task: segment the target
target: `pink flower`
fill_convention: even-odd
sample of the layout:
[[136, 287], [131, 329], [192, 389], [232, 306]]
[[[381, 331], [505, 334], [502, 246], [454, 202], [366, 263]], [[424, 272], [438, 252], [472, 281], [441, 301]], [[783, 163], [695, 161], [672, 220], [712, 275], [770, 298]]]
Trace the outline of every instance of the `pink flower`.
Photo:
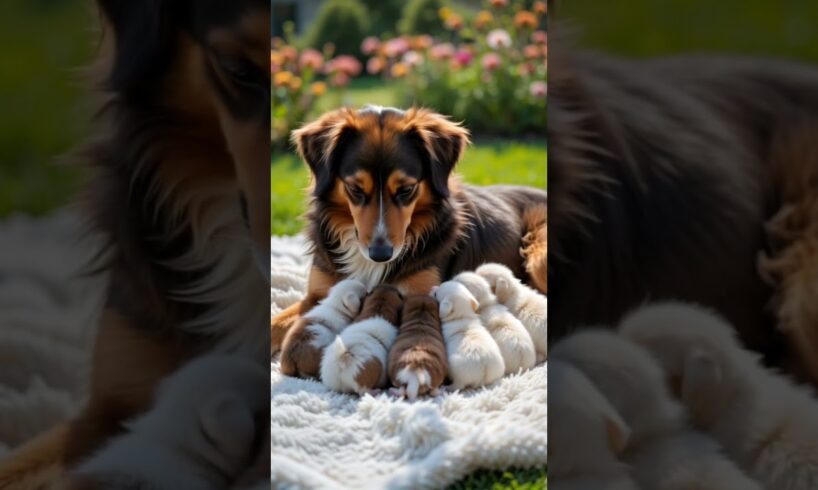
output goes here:
[[471, 63], [474, 57], [474, 56], [470, 51], [463, 49], [456, 51], [453, 60], [460, 66], [465, 66]]
[[367, 73], [374, 75], [380, 73], [385, 68], [386, 64], [385, 60], [380, 57], [375, 57], [368, 60], [366, 67]]
[[540, 57], [541, 53], [540, 47], [536, 45], [528, 45], [524, 47], [523, 52], [525, 58], [530, 59], [535, 59]]
[[402, 37], [398, 37], [390, 40], [386, 42], [384, 46], [384, 50], [385, 54], [389, 57], [396, 57], [402, 55], [410, 49], [410, 45], [407, 39]]
[[418, 52], [414, 51], [408, 51], [403, 57], [403, 61], [407, 64], [411, 66], [417, 66], [421, 64], [423, 60], [423, 58]]
[[322, 67], [324, 59], [322, 54], [318, 51], [314, 49], [308, 49], [301, 53], [299, 60], [299, 65], [301, 69], [309, 68], [313, 70], [318, 70]]
[[381, 44], [380, 40], [373, 36], [369, 36], [362, 41], [361, 48], [362, 53], [366, 55], [370, 55], [376, 52], [380, 48]]
[[530, 84], [529, 90], [532, 96], [539, 98], [545, 98], [547, 94], [547, 85], [545, 81], [535, 81]]
[[352, 77], [357, 76], [362, 72], [362, 65], [355, 57], [348, 55], [341, 55], [329, 61], [325, 66], [325, 73], [333, 73], [338, 72]]
[[455, 54], [454, 46], [450, 43], [443, 43], [432, 46], [429, 53], [431, 59], [436, 60], [441, 60], [450, 58]]
[[511, 38], [508, 32], [502, 29], [496, 29], [489, 32], [487, 36], [487, 42], [490, 47], [495, 50], [502, 47], [507, 47], [511, 46]]
[[531, 38], [534, 43], [539, 44], [547, 44], [547, 31], [538, 30], [533, 32]]
[[348, 75], [342, 72], [338, 72], [330, 78], [330, 83], [332, 86], [339, 87], [346, 86], [349, 82], [350, 79]]
[[488, 71], [492, 71], [500, 67], [501, 61], [500, 56], [495, 53], [488, 53], [483, 56], [481, 60], [483, 68]]

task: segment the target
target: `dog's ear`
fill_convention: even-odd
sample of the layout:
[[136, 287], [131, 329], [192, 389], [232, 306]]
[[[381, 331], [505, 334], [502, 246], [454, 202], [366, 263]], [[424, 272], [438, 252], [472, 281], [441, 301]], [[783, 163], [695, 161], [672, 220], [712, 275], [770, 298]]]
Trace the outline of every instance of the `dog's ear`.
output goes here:
[[308, 164], [314, 181], [313, 195], [318, 196], [325, 194], [331, 187], [336, 174], [338, 157], [346, 143], [355, 130], [355, 121], [353, 113], [348, 109], [344, 108], [324, 114], [318, 119], [292, 132], [292, 140], [300, 157]]
[[479, 307], [479, 303], [473, 294], [469, 291], [468, 290], [465, 294], [470, 306], [475, 313], [477, 311]]
[[453, 304], [450, 298], [445, 298], [439, 305], [439, 314], [441, 318], [445, 318], [452, 313], [453, 309]]
[[450, 193], [447, 181], [469, 142], [469, 131], [459, 124], [451, 121], [439, 114], [425, 109], [413, 108], [406, 112], [406, 132], [417, 137], [421, 151], [428, 163], [429, 177], [433, 191], [441, 197], [448, 197]]
[[121, 93], [131, 92], [137, 88], [143, 90], [149, 88], [149, 81], [156, 80], [169, 65], [173, 57], [173, 38], [179, 25], [178, 13], [181, 2], [173, 0], [98, 0], [98, 5], [107, 25], [112, 31], [115, 47], [113, 64], [106, 80], [106, 88]]
[[723, 374], [717, 361], [713, 356], [701, 349], [692, 349], [685, 357], [681, 381], [681, 400], [694, 417], [698, 419], [702, 418], [709, 419], [718, 405], [714, 399], [721, 389]]

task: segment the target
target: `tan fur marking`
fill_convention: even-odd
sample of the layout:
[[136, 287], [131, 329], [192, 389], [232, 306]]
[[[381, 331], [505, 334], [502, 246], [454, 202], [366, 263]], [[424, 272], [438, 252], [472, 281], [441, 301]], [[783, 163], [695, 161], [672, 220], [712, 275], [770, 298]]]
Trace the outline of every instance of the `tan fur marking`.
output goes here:
[[531, 280], [531, 284], [541, 292], [547, 295], [547, 257], [548, 253], [547, 240], [547, 208], [543, 206], [535, 206], [525, 212], [523, 216], [523, 226], [527, 233], [523, 236], [521, 252], [524, 259], [524, 267]]
[[416, 273], [409, 277], [398, 282], [397, 287], [406, 295], [412, 295], [417, 294], [424, 295], [428, 295], [433, 287], [439, 285], [441, 281], [439, 271], [435, 268], [431, 268]]
[[360, 388], [365, 389], [370, 389], [378, 387], [382, 384], [383, 375], [384, 371], [384, 367], [379, 359], [375, 358], [371, 358], [363, 364], [355, 377], [355, 381]]

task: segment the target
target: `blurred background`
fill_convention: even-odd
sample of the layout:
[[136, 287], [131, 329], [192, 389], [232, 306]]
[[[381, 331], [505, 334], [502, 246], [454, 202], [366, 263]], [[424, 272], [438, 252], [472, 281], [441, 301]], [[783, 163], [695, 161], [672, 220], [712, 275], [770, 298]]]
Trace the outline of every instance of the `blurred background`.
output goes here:
[[303, 226], [298, 217], [303, 212], [308, 175], [305, 165], [295, 157], [288, 142], [291, 130], [327, 111], [343, 106], [383, 105], [404, 108], [414, 105], [426, 106], [462, 122], [473, 132], [474, 142], [457, 169], [470, 183], [483, 185], [501, 183], [546, 187], [547, 6], [545, 1], [499, 0], [307, 0], [272, 0], [272, 36], [271, 65], [273, 86], [271, 140], [273, 149], [271, 178], [272, 232], [275, 236], [296, 234]]

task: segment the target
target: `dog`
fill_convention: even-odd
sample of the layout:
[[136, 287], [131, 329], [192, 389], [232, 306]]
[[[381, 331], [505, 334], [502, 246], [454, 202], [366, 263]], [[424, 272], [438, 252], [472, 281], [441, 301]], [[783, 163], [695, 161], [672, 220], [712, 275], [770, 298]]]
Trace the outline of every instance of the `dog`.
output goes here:
[[694, 425], [717, 440], [732, 459], [738, 462], [747, 473], [768, 488], [793, 489], [815, 488], [818, 483], [818, 447], [814, 444], [818, 437], [818, 404], [813, 391], [795, 385], [785, 377], [762, 366], [758, 354], [743, 348], [736, 337], [735, 329], [713, 311], [694, 305], [667, 301], [642, 308], [626, 316], [619, 327], [622, 335], [643, 346], [659, 360], [673, 388], [686, 408]]
[[681, 300], [713, 308], [738, 330], [743, 345], [763, 355], [766, 363], [818, 384], [818, 313], [811, 298], [818, 258], [815, 197], [818, 186], [818, 156], [813, 146], [818, 132], [818, 68], [784, 60], [718, 55], [686, 55], [640, 60], [621, 59], [575, 48], [575, 40], [556, 24], [551, 41], [548, 112], [550, 197], [548, 222], [550, 236], [548, 282], [560, 285], [551, 299], [551, 332], [553, 341], [587, 325], [616, 325], [622, 316], [646, 301]]
[[178, 2], [171, 0], [143, 1], [97, 0], [103, 25], [99, 59], [89, 71], [99, 94], [91, 138], [73, 157], [91, 169], [84, 197], [92, 227], [107, 237], [107, 245], [90, 269], [107, 271], [109, 279], [105, 306], [96, 332], [87, 405], [75, 418], [23, 446], [0, 465], [0, 487], [13, 488], [47, 470], [57, 474], [80, 463], [122, 429], [120, 424], [150, 408], [157, 383], [190, 359], [206, 351], [226, 352], [255, 357], [262, 367], [269, 363], [267, 332], [269, 272], [269, 102], [269, 2], [261, 0]]
[[[157, 401], [152, 409], [126, 424], [128, 432], [105, 444], [99, 452], [70, 472], [67, 481], [60, 485], [67, 490], [146, 488], [157, 489], [217, 489], [230, 487], [251, 459], [257, 436], [256, 421], [262, 413], [266, 418], [269, 408], [267, 394], [257, 388], [268, 380], [268, 372], [253, 362], [235, 356], [205, 355], [196, 359], [162, 382], [157, 393]], [[197, 468], [195, 472], [187, 472], [183, 468]]]
[[500, 264], [484, 264], [477, 268], [475, 272], [487, 281], [498, 301], [509, 309], [512, 314], [521, 321], [533, 341], [537, 356], [536, 363], [542, 362], [547, 358], [548, 348], [548, 301], [547, 297], [521, 283], [508, 268]]
[[455, 390], [471, 387], [480, 387], [495, 382], [503, 376], [505, 369], [503, 358], [498, 346], [486, 329], [481, 324], [477, 313], [478, 302], [465, 286], [457, 282], [447, 281], [434, 289], [432, 294], [439, 304], [439, 315], [442, 322], [441, 327], [445, 342], [449, 367], [449, 377], [452, 381], [451, 388]]
[[330, 290], [327, 297], [320, 301], [318, 305], [302, 317], [296, 327], [290, 331], [284, 342], [280, 360], [282, 374], [305, 378], [318, 377], [321, 369], [321, 362], [324, 351], [360, 311], [362, 301], [367, 293], [365, 286], [358, 280], [348, 279], [335, 284]]
[[312, 261], [306, 298], [271, 319], [271, 351], [277, 352], [286, 333], [337, 281], [346, 278], [357, 278], [369, 287], [382, 283], [394, 284], [405, 294], [429, 294], [431, 288], [465, 270], [472, 270], [485, 261], [504, 263], [519, 277], [532, 284], [544, 284], [547, 272], [545, 235], [547, 192], [539, 189], [510, 186], [475, 187], [461, 183], [452, 172], [469, 142], [469, 133], [465, 128], [428, 109], [414, 108], [405, 111], [392, 108], [367, 107], [362, 109], [341, 109], [329, 112], [293, 132], [293, 140], [299, 154], [309, 167], [312, 178], [305, 233], [312, 246]]
[[609, 330], [586, 329], [563, 339], [553, 347], [550, 358], [571, 364], [582, 372], [610, 402], [630, 430], [628, 441], [621, 453], [621, 459], [631, 466], [633, 479], [641, 488], [690, 490], [699, 489], [725, 490], [760, 489], [759, 485], [723, 455], [720, 446], [707, 436], [688, 427], [684, 407], [672, 397], [664, 379], [664, 374], [660, 366], [644, 348]]
[[397, 288], [387, 285], [381, 285], [375, 287], [365, 300], [361, 312], [355, 319], [354, 323], [341, 332], [325, 350], [321, 363], [321, 380], [328, 388], [341, 392], [352, 392], [362, 395], [384, 387], [387, 380], [387, 361], [390, 350], [397, 336], [402, 304], [402, 296]]
[[588, 490], [600, 489], [609, 490], [635, 490], [639, 488], [630, 476], [629, 468], [619, 458], [630, 436], [630, 429], [609, 402], [582, 372], [568, 363], [553, 359], [549, 362], [549, 415], [560, 422], [549, 425], [549, 482], [555, 489]]
[[522, 323], [503, 305], [498, 303], [497, 299], [492, 292], [490, 284], [481, 276], [472, 272], [461, 272], [453, 280], [464, 285], [477, 300], [479, 304], [477, 312], [483, 325], [490, 333], [500, 349], [505, 365], [505, 374], [515, 373], [533, 367], [536, 361], [535, 347], [530, 335]]
[[398, 387], [398, 394], [413, 400], [419, 396], [429, 394], [436, 397], [439, 393], [439, 388], [446, 378], [448, 371], [447, 354], [442, 332], [439, 314], [439, 306], [435, 299], [425, 294], [406, 297], [401, 314], [402, 319], [396, 340], [389, 352], [388, 365], [389, 378], [393, 386]]

